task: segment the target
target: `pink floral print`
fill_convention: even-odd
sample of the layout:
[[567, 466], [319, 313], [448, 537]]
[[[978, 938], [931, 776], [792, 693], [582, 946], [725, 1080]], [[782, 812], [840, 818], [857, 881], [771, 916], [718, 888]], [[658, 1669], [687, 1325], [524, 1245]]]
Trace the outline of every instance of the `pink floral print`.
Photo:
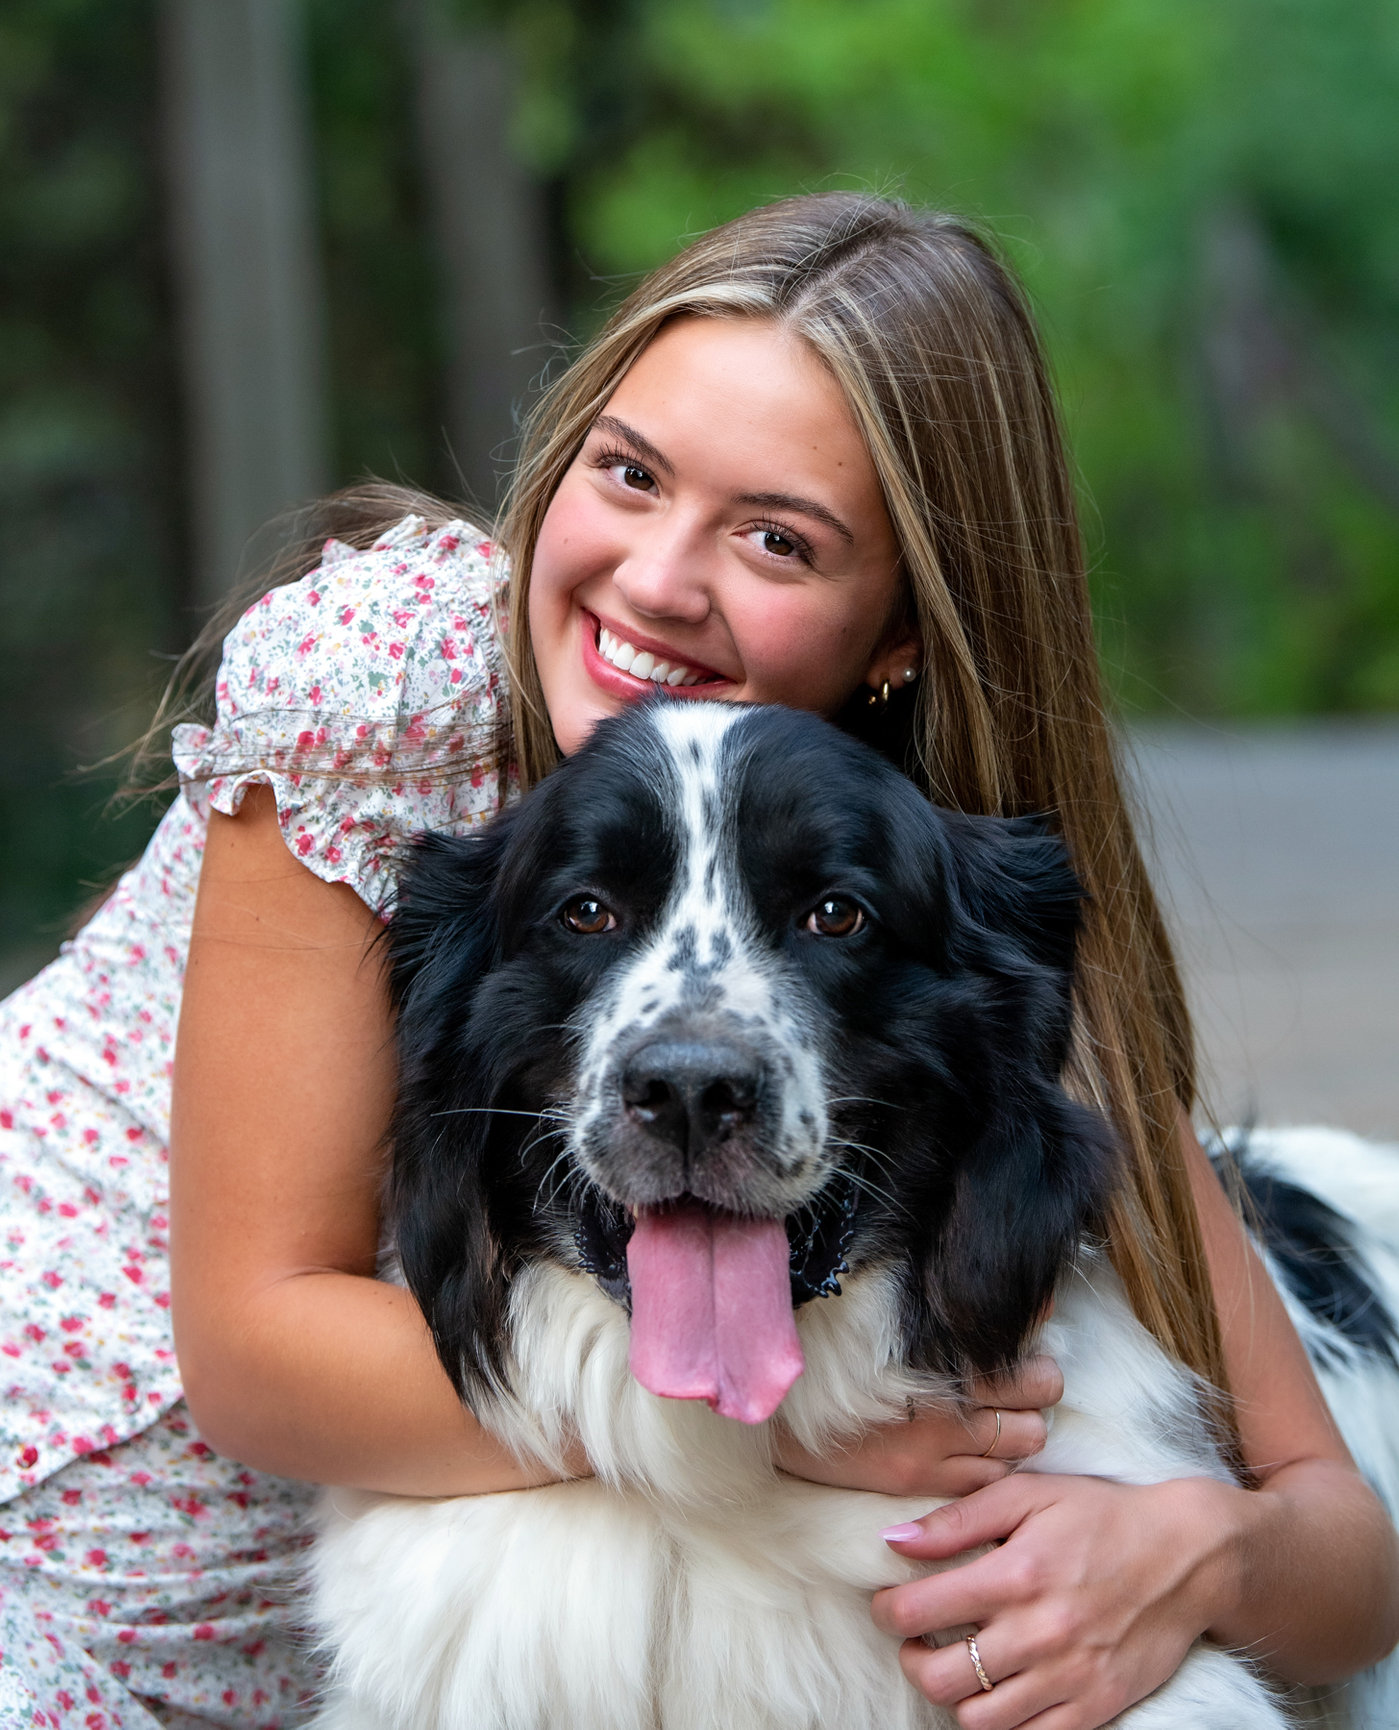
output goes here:
[[[330, 542], [320, 569], [298, 583], [272, 591], [247, 613], [227, 641], [218, 686], [219, 718], [215, 729], [177, 728], [174, 757], [196, 811], [236, 812], [249, 782], [271, 783], [288, 846], [310, 869], [327, 880], [349, 882], [369, 905], [382, 910], [391, 896], [396, 852], [406, 836], [423, 830], [458, 828], [496, 809], [507, 790], [488, 762], [494, 735], [501, 673], [496, 661], [489, 545], [460, 523], [427, 535], [419, 519], [409, 517], [365, 555]], [[474, 568], [475, 582], [463, 583], [464, 568]]]
[[286, 1725], [315, 1681], [295, 1642], [286, 1588], [312, 1492], [216, 1457], [193, 1431], [182, 1401], [169, 1324], [167, 1162], [171, 1063], [192, 909], [209, 810], [235, 812], [250, 782], [270, 784], [289, 849], [322, 879], [349, 883], [371, 908], [391, 911], [395, 864], [406, 838], [423, 829], [459, 830], [492, 814], [514, 791], [514, 776], [492, 754], [505, 683], [495, 628], [499, 570], [479, 533], [461, 522], [431, 531], [409, 517], [364, 553], [330, 542], [319, 569], [257, 602], [226, 640], [214, 726], [177, 728], [174, 754], [184, 785], [139, 862], [53, 964], [0, 1008], [0, 1726]]

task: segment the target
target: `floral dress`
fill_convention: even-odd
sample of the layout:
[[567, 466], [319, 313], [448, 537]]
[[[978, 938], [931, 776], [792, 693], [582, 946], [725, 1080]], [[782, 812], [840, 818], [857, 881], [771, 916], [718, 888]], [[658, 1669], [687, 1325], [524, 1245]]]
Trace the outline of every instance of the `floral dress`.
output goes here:
[[459, 522], [433, 531], [409, 517], [363, 553], [331, 541], [319, 569], [257, 602], [226, 640], [214, 726], [177, 729], [174, 754], [183, 785], [142, 858], [56, 962], [0, 1006], [0, 1730], [289, 1726], [304, 1709], [316, 1679], [296, 1632], [295, 1573], [314, 1490], [219, 1457], [198, 1436], [182, 1397], [169, 1320], [167, 1156], [172, 1051], [208, 812], [234, 813], [249, 782], [271, 784], [288, 848], [320, 878], [349, 883], [374, 910], [387, 912], [400, 845], [421, 829], [459, 830], [494, 813], [513, 790], [512, 771], [493, 756], [505, 683], [495, 624], [499, 570], [478, 532]]

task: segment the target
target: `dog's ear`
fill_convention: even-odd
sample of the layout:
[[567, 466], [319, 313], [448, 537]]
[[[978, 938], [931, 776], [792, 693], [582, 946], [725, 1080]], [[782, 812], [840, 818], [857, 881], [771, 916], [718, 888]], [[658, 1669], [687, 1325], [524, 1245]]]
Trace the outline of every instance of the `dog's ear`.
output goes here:
[[937, 1331], [951, 1345], [949, 1366], [961, 1372], [990, 1373], [1015, 1366], [1087, 1230], [1100, 1220], [1114, 1168], [1115, 1148], [1110, 1128], [1097, 1112], [1071, 1101], [1057, 1085], [1033, 1078], [1006, 1088], [955, 1171], [951, 1197], [925, 1277], [925, 1294]]
[[941, 815], [951, 851], [952, 890], [980, 939], [1009, 939], [1031, 960], [1062, 975], [1067, 990], [1072, 974], [1085, 894], [1071, 864], [1066, 843], [1052, 831], [1045, 817], [995, 818], [948, 812]]
[[391, 916], [382, 938], [387, 957], [390, 994], [395, 1013], [401, 1016], [409, 996], [415, 994], [424, 1005], [435, 1001], [441, 985], [457, 974], [466, 988], [483, 977], [493, 959], [497, 938], [493, 891], [509, 829], [509, 812], [476, 833], [458, 837], [427, 833], [414, 838], [401, 874]]
[[492, 1051], [492, 1019], [477, 1003], [500, 953], [495, 889], [511, 825], [509, 812], [478, 834], [460, 838], [426, 836], [415, 842], [385, 939], [396, 1022], [399, 1086], [392, 1131], [393, 1153], [388, 1209], [404, 1279], [424, 1312], [445, 1369], [464, 1400], [501, 1382], [505, 1355], [505, 1308], [508, 1274], [504, 1264], [502, 1224], [489, 1179], [501, 1133], [493, 1097], [500, 1071], [500, 1054]]
[[1061, 1083], [1072, 1037], [1074, 953], [1083, 896], [1063, 843], [1038, 819], [1007, 820], [958, 816], [946, 821], [951, 858], [948, 951], [967, 972], [977, 1033], [966, 1049], [979, 1095], [972, 1134], [957, 1156], [950, 1200], [928, 1274], [930, 1303], [943, 1320], [965, 1367], [983, 1371], [1013, 1365], [1087, 1230], [1100, 1220], [1114, 1169], [1114, 1138], [1102, 1115], [1068, 1098]]

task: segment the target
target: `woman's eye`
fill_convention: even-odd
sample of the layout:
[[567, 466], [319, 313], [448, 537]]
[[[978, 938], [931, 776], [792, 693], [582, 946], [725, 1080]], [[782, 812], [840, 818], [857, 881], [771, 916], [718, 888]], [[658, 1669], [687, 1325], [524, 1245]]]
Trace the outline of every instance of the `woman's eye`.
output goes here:
[[767, 526], [747, 531], [754, 544], [768, 556], [784, 560], [800, 561], [806, 557], [807, 549], [784, 531], [775, 527]]
[[581, 896], [573, 899], [563, 907], [559, 918], [566, 928], [583, 935], [597, 935], [616, 929], [618, 922], [611, 910], [596, 897]]
[[613, 473], [624, 486], [632, 490], [649, 491], [654, 488], [654, 481], [649, 472], [639, 465], [629, 462], [617, 462], [611, 465]]
[[816, 935], [839, 938], [851, 936], [865, 925], [865, 914], [859, 904], [849, 898], [832, 896], [825, 898], [814, 907], [805, 919], [804, 928]]

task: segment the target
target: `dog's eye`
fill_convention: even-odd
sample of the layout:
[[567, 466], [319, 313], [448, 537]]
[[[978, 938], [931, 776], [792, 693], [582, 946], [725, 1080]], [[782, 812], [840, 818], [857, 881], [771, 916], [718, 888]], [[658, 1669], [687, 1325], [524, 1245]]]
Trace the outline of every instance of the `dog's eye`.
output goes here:
[[617, 919], [610, 909], [597, 898], [589, 896], [579, 896], [568, 902], [561, 911], [560, 917], [562, 922], [568, 929], [583, 935], [597, 935], [616, 929]]
[[866, 921], [864, 911], [856, 902], [844, 897], [833, 896], [822, 899], [808, 914], [804, 923], [805, 929], [817, 935], [832, 937], [848, 937], [861, 929]]

